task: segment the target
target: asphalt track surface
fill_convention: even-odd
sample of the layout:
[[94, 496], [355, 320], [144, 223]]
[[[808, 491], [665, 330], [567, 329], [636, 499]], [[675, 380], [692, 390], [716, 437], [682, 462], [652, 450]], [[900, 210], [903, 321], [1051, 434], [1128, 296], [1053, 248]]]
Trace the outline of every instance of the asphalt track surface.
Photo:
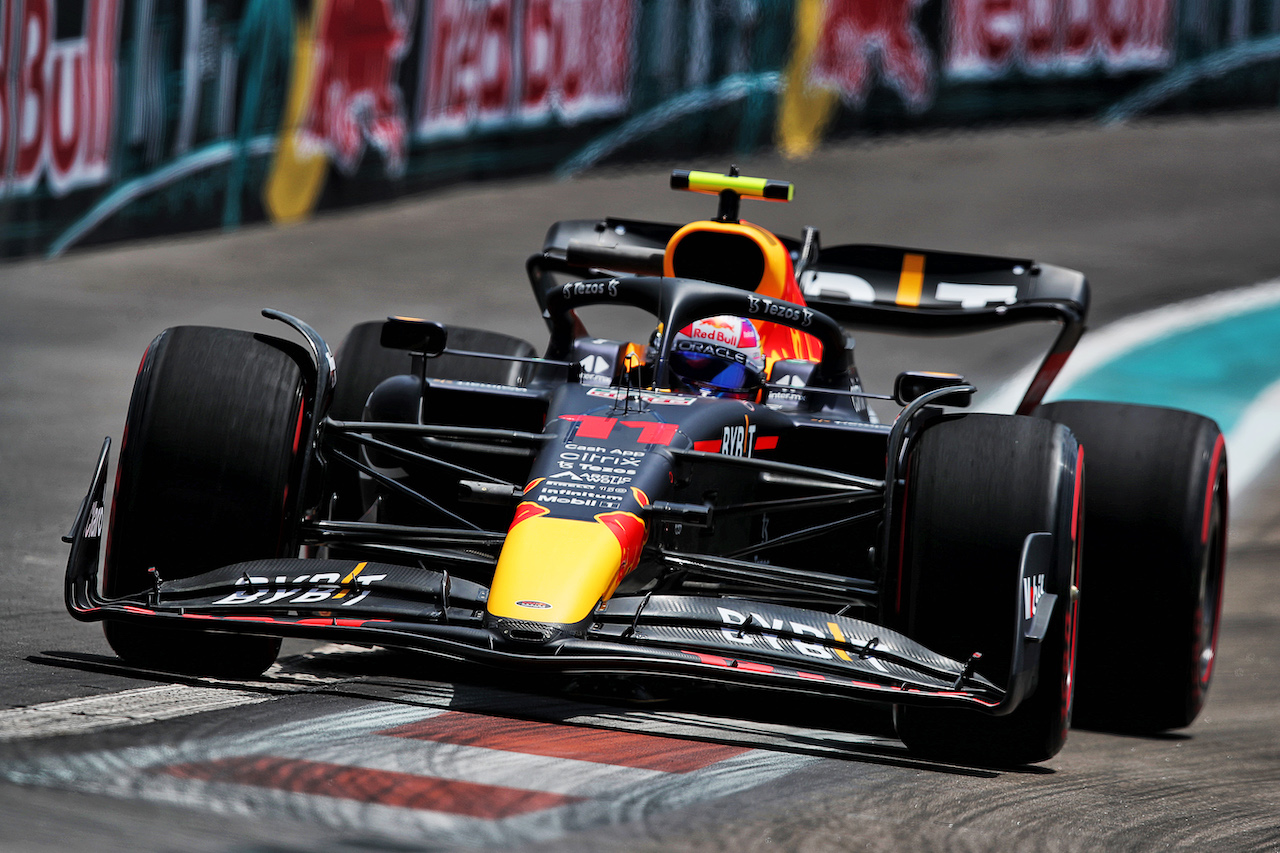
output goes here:
[[[935, 764], [908, 756], [879, 715], [827, 704], [696, 695], [665, 703], [617, 705], [596, 683], [569, 686], [497, 681], [388, 653], [288, 644], [283, 665], [255, 684], [186, 680], [119, 668], [96, 627], [73, 622], [61, 605], [62, 543], [104, 434], [118, 437], [136, 365], [150, 337], [171, 324], [225, 325], [288, 334], [257, 314], [270, 306], [304, 317], [335, 344], [353, 323], [400, 312], [540, 337], [521, 263], [554, 219], [618, 215], [672, 221], [710, 215], [710, 199], [665, 190], [665, 166], [593, 174], [569, 183], [526, 181], [460, 188], [386, 207], [329, 215], [288, 230], [266, 228], [75, 253], [56, 262], [22, 261], [0, 270], [0, 850], [260, 851], [464, 849], [477, 846], [546, 850], [1280, 850], [1280, 478], [1274, 465], [1234, 500], [1223, 630], [1215, 680], [1206, 713], [1188, 730], [1148, 739], [1074, 730], [1063, 753], [1041, 766], [1006, 772]], [[743, 214], [786, 234], [819, 224], [826, 242], [875, 242], [1030, 257], [1086, 271], [1093, 285], [1095, 327], [1147, 308], [1280, 277], [1280, 115], [1272, 113], [1132, 124], [1112, 130], [1080, 125], [888, 139], [831, 147], [803, 164], [744, 158], [743, 173], [791, 179], [799, 186], [794, 204], [747, 207]], [[962, 367], [988, 389], [1030, 358], [1030, 338], [1021, 334], [944, 342], [859, 337], [859, 360], [871, 388], [886, 388], [897, 369]]]

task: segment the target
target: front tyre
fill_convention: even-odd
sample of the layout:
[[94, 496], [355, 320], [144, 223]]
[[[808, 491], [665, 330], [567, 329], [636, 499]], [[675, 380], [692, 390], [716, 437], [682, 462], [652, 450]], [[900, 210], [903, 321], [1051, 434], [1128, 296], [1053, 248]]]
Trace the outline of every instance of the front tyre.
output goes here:
[[969, 710], [900, 705], [894, 709], [898, 734], [910, 750], [930, 758], [993, 766], [1012, 766], [1048, 760], [1063, 747], [1070, 723], [1073, 694], [1079, 528], [1076, 515], [1081, 488], [1079, 447], [1067, 428], [1032, 418], [970, 414], [945, 418], [923, 429], [911, 452], [905, 486], [902, 546], [891, 620], [926, 646], [960, 661], [979, 651], [983, 653], [977, 671], [998, 684], [1006, 683], [1011, 669], [1012, 641], [1023, 614], [1018, 603], [1022, 549], [1030, 533], [1051, 533], [1054, 554], [1046, 576], [1031, 578], [1032, 589], [1058, 595], [1048, 631], [1040, 646], [1034, 691], [1010, 713], [999, 717]]
[[[304, 367], [310, 363], [301, 348], [282, 340], [240, 331], [201, 327], [175, 327], [160, 334], [152, 343], [139, 370], [129, 408], [119, 466], [103, 587], [108, 599], [135, 594], [153, 587], [153, 570], [164, 581], [189, 577], [234, 562], [285, 556], [294, 550], [291, 500], [298, 496], [306, 410]], [[109, 620], [103, 624], [108, 643], [124, 661], [137, 666], [197, 674], [252, 678], [265, 670], [278, 654], [280, 639], [171, 628], [140, 622]]]
[[1142, 733], [1189, 726], [1203, 708], [1213, 672], [1221, 610], [1228, 516], [1227, 463], [1223, 436], [1213, 420], [1182, 410], [1105, 402], [1065, 401], [1039, 407], [1036, 416], [1067, 425], [1085, 446], [1090, 490], [1083, 509], [1089, 536], [1086, 571], [1088, 592], [1081, 609], [1081, 635], [1076, 723], [1085, 728]]

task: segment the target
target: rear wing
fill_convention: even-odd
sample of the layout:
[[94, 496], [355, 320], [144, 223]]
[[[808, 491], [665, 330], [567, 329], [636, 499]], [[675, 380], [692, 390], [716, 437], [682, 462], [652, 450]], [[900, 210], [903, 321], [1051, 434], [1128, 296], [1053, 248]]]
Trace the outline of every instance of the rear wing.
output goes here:
[[1073, 270], [1026, 260], [875, 245], [843, 245], [823, 249], [816, 260], [800, 272], [799, 281], [807, 302], [846, 324], [894, 331], [945, 332], [990, 328], [1025, 320], [1058, 320], [1069, 322], [1087, 313], [1088, 289], [1084, 275]]
[[822, 311], [846, 327], [919, 334], [951, 334], [992, 329], [1015, 323], [1042, 321], [1060, 322], [1061, 328], [1017, 408], [1016, 414], [1029, 414], [1038, 406], [1083, 334], [1089, 299], [1088, 281], [1082, 273], [1062, 267], [1025, 260], [947, 252], [934, 252], [875, 245], [844, 245], [827, 248], [798, 276], [807, 304]]
[[[987, 330], [1022, 322], [1047, 321], [1060, 323], [1062, 327], [1016, 411], [1028, 415], [1039, 403], [1083, 334], [1090, 294], [1084, 274], [1059, 266], [1020, 259], [874, 245], [850, 244], [818, 249], [815, 231], [804, 241], [778, 236], [792, 256], [806, 303], [848, 328], [917, 334], [951, 334]], [[541, 254], [529, 258], [528, 271], [540, 303], [545, 290], [541, 276], [552, 271], [582, 276], [620, 274], [662, 276], [665, 245], [681, 226], [637, 220], [610, 218], [602, 220], [568, 220], [555, 223], [548, 231]]]
[[542, 256], [563, 262], [576, 271], [595, 269], [605, 272], [658, 276], [663, 275], [663, 260], [667, 244], [681, 226], [671, 224], [609, 217], [603, 220], [568, 220], [556, 222], [550, 227], [544, 240]]

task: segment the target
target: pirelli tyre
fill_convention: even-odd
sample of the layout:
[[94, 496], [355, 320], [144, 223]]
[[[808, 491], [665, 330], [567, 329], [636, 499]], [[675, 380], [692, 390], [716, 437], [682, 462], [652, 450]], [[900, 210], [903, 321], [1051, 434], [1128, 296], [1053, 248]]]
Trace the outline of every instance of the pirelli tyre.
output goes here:
[[1158, 731], [1188, 726], [1202, 710], [1213, 673], [1221, 611], [1228, 519], [1227, 460], [1222, 432], [1211, 419], [1181, 410], [1105, 402], [1067, 401], [1040, 406], [1037, 416], [1068, 426], [1084, 446], [1089, 492], [1083, 507], [1088, 537], [1085, 558], [1086, 594], [1082, 600], [1076, 724], [1082, 727], [1129, 732]]
[[[981, 652], [976, 670], [998, 684], [1008, 683], [1014, 639], [1025, 607], [1034, 607], [1044, 592], [1057, 595], [1048, 630], [1039, 648], [1035, 690], [1010, 713], [999, 717], [971, 710], [898, 705], [894, 716], [898, 734], [910, 750], [927, 757], [988, 766], [1011, 766], [1043, 761], [1055, 755], [1065, 742], [1071, 719], [1079, 548], [1078, 503], [1083, 487], [1078, 444], [1066, 427], [1028, 417], [970, 414], [942, 418], [925, 428], [913, 443], [906, 477], [899, 571], [890, 618], [924, 645], [962, 661]], [[1052, 555], [1047, 572], [1028, 579], [1029, 589], [1021, 589], [1020, 560], [1029, 534], [1052, 534]]]
[[[247, 332], [205, 327], [177, 327], [164, 331], [151, 343], [138, 373], [128, 411], [119, 466], [104, 577], [104, 593], [112, 598], [148, 590], [156, 580], [189, 577], [222, 565], [297, 552], [292, 535], [293, 510], [290, 498], [297, 498], [307, 406], [303, 378], [313, 370], [303, 349], [289, 342]], [[109, 620], [103, 625], [108, 643], [124, 661], [138, 666], [190, 673], [252, 678], [270, 666], [279, 651], [280, 639]]]

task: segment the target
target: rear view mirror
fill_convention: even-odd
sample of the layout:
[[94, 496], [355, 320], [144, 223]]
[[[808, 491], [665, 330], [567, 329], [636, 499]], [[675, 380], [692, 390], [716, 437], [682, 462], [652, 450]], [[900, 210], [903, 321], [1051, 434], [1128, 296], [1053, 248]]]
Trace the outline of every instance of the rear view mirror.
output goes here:
[[447, 328], [441, 323], [406, 317], [389, 317], [382, 327], [380, 341], [384, 348], [403, 350], [431, 357], [439, 356], [445, 349], [447, 341]]
[[895, 401], [904, 406], [926, 393], [939, 389], [956, 386], [965, 386], [965, 390], [949, 395], [945, 395], [932, 402], [937, 404], [958, 407], [968, 407], [970, 400], [971, 390], [962, 375], [957, 374], [921, 371], [907, 371], [899, 374], [895, 381], [894, 390]]

